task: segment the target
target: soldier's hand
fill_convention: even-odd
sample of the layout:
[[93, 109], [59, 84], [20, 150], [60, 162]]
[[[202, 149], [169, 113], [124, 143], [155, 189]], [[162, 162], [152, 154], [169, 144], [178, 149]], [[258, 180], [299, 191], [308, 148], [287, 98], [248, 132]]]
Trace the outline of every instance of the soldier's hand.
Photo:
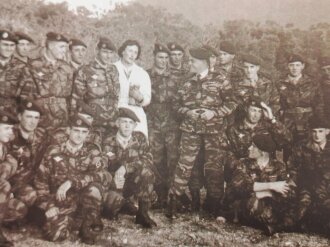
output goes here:
[[190, 110], [186, 113], [188, 117], [194, 120], [196, 120], [200, 117], [201, 111], [204, 111], [200, 109], [192, 109], [194, 110]]
[[69, 189], [70, 189], [72, 184], [71, 181], [67, 181], [63, 183], [58, 189], [56, 195], [56, 199], [60, 202], [65, 200], [66, 198], [66, 194]]
[[47, 218], [51, 218], [57, 216], [59, 213], [59, 208], [55, 207], [53, 207], [51, 208], [45, 212], [45, 214]]
[[125, 182], [125, 178], [126, 170], [124, 166], [122, 166], [115, 172], [114, 181], [117, 189], [122, 189], [124, 186]]
[[130, 87], [129, 92], [129, 96], [133, 98], [138, 102], [144, 101], [143, 100], [144, 98], [141, 92], [140, 91], [138, 86], [134, 85]]
[[263, 108], [263, 110], [265, 118], [270, 119], [268, 120], [272, 120], [274, 117], [273, 113], [271, 108], [263, 102], [260, 103], [260, 104]]
[[285, 181], [276, 181], [278, 182], [273, 182], [271, 183], [271, 187], [270, 189], [283, 195], [283, 197], [284, 195], [285, 197], [290, 189], [290, 185]]
[[201, 118], [204, 120], [208, 121], [212, 119], [215, 115], [214, 111], [206, 109], [203, 110], [205, 111], [201, 114]]

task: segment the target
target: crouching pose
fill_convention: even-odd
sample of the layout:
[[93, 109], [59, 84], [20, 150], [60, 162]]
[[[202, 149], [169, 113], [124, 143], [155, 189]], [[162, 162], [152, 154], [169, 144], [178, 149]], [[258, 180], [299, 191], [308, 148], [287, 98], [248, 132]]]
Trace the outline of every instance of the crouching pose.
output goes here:
[[153, 192], [154, 176], [152, 165], [152, 157], [146, 138], [142, 133], [133, 131], [139, 119], [134, 112], [127, 108], [119, 108], [119, 116], [117, 120], [118, 131], [117, 133], [106, 138], [104, 142], [104, 150], [109, 157], [109, 171], [114, 175], [114, 183], [112, 189], [109, 193], [108, 199], [105, 206], [105, 210], [108, 213], [116, 214], [122, 207], [132, 208], [132, 201], [131, 199], [135, 197], [138, 199], [138, 209], [136, 212], [136, 219], [135, 223], [147, 228], [150, 228], [157, 225], [150, 217], [148, 213]]
[[45, 213], [45, 220], [43, 227], [46, 238], [51, 241], [61, 241], [69, 238], [71, 233], [79, 232], [83, 242], [90, 244], [94, 243], [98, 234], [103, 228], [102, 222], [100, 216], [104, 192], [108, 189], [111, 181], [111, 175], [104, 168], [107, 163], [107, 158], [102, 156], [98, 148], [94, 145], [87, 145], [85, 141], [89, 133], [90, 126], [90, 122], [81, 116], [77, 115], [71, 118], [68, 141], [50, 147], [44, 157], [36, 175], [35, 182], [35, 186], [37, 190], [38, 198], [36, 203]]

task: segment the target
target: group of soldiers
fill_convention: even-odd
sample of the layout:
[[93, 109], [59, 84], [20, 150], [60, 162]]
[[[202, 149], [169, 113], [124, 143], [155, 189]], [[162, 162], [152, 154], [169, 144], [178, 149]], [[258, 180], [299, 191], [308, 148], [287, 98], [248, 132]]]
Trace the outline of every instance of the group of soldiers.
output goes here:
[[[154, 65], [146, 71], [134, 64], [141, 54], [141, 45], [135, 40], [126, 40], [118, 50], [110, 39], [102, 36], [97, 42], [95, 59], [86, 63], [87, 45], [80, 39], [69, 39], [60, 33], [47, 32], [45, 46], [32, 59], [31, 50], [37, 43], [25, 33], [0, 30], [0, 168], [0, 246], [14, 246], [3, 234], [2, 227], [15, 224], [20, 226], [31, 220], [42, 228], [46, 240], [59, 241], [79, 236], [86, 244], [94, 244], [103, 229], [102, 218], [117, 219], [119, 212], [135, 216], [135, 223], [147, 228], [156, 227], [156, 223], [149, 215], [150, 208], [163, 209], [169, 219], [174, 220], [180, 212], [198, 214], [202, 210], [215, 217], [220, 216], [237, 223], [261, 227], [269, 236], [279, 231], [305, 230], [329, 234], [330, 196], [330, 151], [327, 136], [330, 132], [330, 113], [327, 107], [330, 88], [330, 57], [320, 57], [320, 77], [311, 77], [305, 73], [306, 60], [300, 55], [290, 54], [287, 59], [287, 71], [282, 78], [273, 80], [259, 72], [262, 66], [260, 58], [250, 54], [237, 55], [236, 47], [228, 41], [222, 41], [217, 48], [205, 45], [187, 50], [173, 41], [165, 45], [157, 43], [154, 47]], [[143, 129], [143, 115], [145, 111], [148, 127]], [[131, 84], [130, 78], [135, 76], [140, 82]], [[200, 194], [203, 187], [206, 191], [205, 201]], [[189, 63], [184, 61], [189, 56]]]

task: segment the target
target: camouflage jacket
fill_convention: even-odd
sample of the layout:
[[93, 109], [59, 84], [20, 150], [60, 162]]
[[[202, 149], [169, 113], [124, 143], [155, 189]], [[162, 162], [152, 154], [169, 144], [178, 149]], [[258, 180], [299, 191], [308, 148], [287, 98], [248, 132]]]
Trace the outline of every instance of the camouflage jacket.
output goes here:
[[5, 180], [9, 180], [13, 175], [15, 175], [18, 165], [18, 163], [14, 156], [8, 152], [8, 148], [6, 144], [2, 144], [2, 155], [0, 158], [0, 178]]
[[95, 145], [84, 145], [77, 151], [74, 154], [70, 152], [67, 146], [67, 142], [58, 145], [50, 146], [45, 155], [38, 169], [34, 180], [34, 184], [38, 194], [38, 204], [47, 204], [42, 206], [44, 208], [49, 208], [57, 204], [55, 197], [57, 190], [64, 182], [68, 180], [72, 182], [72, 185], [70, 191], [74, 191], [75, 193], [93, 182], [97, 182], [106, 187], [110, 185], [111, 181], [111, 177], [108, 176], [105, 168], [107, 164], [107, 157], [103, 155]]
[[233, 82], [238, 81], [243, 77], [243, 73], [241, 69], [238, 68], [237, 65], [233, 64], [232, 66], [226, 67], [219, 65], [215, 67], [215, 71], [223, 76], [224, 76], [225, 80], [229, 81], [233, 86]]
[[273, 124], [268, 121], [262, 119], [257, 125], [253, 128], [247, 124], [244, 120], [239, 123], [235, 123], [228, 128], [226, 134], [227, 132], [227, 138], [230, 145], [230, 150], [234, 153], [237, 158], [244, 158], [248, 156], [248, 149], [252, 143], [252, 137], [256, 134], [261, 134], [268, 133], [272, 135], [274, 141], [276, 142], [278, 149], [280, 149], [284, 146], [292, 141], [292, 136], [290, 132], [281, 122], [277, 121]]
[[83, 101], [95, 110], [94, 121], [94, 126], [102, 125], [106, 125], [110, 122], [114, 122], [117, 117], [118, 109], [118, 100], [120, 87], [119, 80], [119, 75], [117, 70], [114, 65], [103, 67], [96, 61], [94, 61], [89, 64], [82, 66], [77, 72], [74, 82], [73, 87], [73, 111], [75, 107], [75, 103], [79, 100]]
[[[184, 131], [205, 134], [218, 133], [224, 125], [224, 118], [231, 114], [234, 109], [236, 108], [237, 104], [235, 100], [232, 88], [228, 81], [225, 81], [223, 76], [216, 73], [208, 73], [206, 77], [200, 80], [195, 76], [188, 80], [179, 90], [179, 104], [178, 111], [183, 117], [183, 121], [180, 128]], [[214, 111], [215, 115], [211, 120], [208, 121], [200, 119], [194, 120], [187, 116], [187, 111], [195, 109], [204, 109], [202, 108]], [[223, 111], [224, 106], [230, 110], [230, 112]]]
[[330, 96], [329, 98], [330, 92], [330, 79], [322, 79], [320, 85], [317, 95], [318, 100], [319, 98], [319, 103], [317, 107], [316, 108], [317, 115], [320, 116], [325, 119], [329, 122], [330, 122]]

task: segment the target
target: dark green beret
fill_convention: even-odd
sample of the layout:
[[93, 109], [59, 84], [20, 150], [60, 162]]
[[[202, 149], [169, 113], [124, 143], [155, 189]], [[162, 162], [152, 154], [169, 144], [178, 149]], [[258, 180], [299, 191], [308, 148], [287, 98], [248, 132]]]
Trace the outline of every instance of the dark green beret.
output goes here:
[[0, 111], [0, 123], [4, 124], [13, 125], [18, 123], [19, 122], [17, 118], [15, 116], [11, 115], [12, 114], [5, 111], [1, 110]]
[[330, 66], [330, 57], [328, 56], [323, 56], [325, 57], [320, 57], [318, 60], [319, 65], [322, 67]]
[[218, 55], [219, 57], [219, 53], [216, 48], [213, 47], [208, 45], [203, 45], [202, 47], [205, 49], [209, 50], [212, 54], [213, 55], [217, 57]]
[[106, 49], [114, 51], [116, 51], [116, 47], [115, 46], [110, 39], [109, 39], [105, 37], [100, 37], [99, 41], [97, 45], [98, 48], [101, 49]]
[[169, 49], [165, 46], [161, 44], [157, 43], [154, 45], [154, 52], [153, 50], [154, 55], [155, 55], [160, 52], [161, 52], [165, 53], [170, 54], [170, 53]]
[[5, 30], [0, 30], [0, 40], [3, 40], [15, 42], [17, 45], [18, 40], [16, 35], [13, 33], [9, 31]]
[[140, 122], [139, 118], [137, 116], [134, 111], [130, 109], [125, 107], [121, 107], [120, 109], [119, 107], [119, 113], [118, 118], [129, 118], [136, 122]]
[[41, 106], [33, 100], [31, 99], [21, 99], [18, 106], [18, 112], [23, 114], [24, 110], [33, 111], [39, 112], [41, 116], [43, 114], [43, 110]]
[[319, 116], [314, 115], [309, 118], [309, 125], [310, 129], [314, 129], [323, 128], [329, 129], [330, 127], [329, 123], [323, 118]]
[[261, 64], [260, 58], [254, 55], [250, 54], [243, 54], [241, 57], [242, 61], [248, 63], [255, 65], [260, 66]]
[[48, 41], [53, 41], [64, 42], [68, 43], [69, 41], [64, 35], [57, 33], [53, 32], [49, 32], [46, 34], [47, 40]]
[[35, 41], [28, 35], [22, 32], [15, 32], [15, 36], [16, 35], [18, 41], [21, 40], [26, 40], [30, 42], [31, 43], [35, 44]]
[[256, 147], [262, 151], [270, 153], [274, 152], [276, 149], [276, 144], [273, 139], [271, 135], [269, 134], [257, 134], [253, 136], [252, 141]]
[[70, 120], [70, 126], [72, 127], [76, 127], [91, 128], [92, 126], [91, 127], [91, 122], [89, 121], [84, 117], [80, 115], [76, 114], [77, 115], [72, 116]]
[[82, 41], [78, 39], [70, 39], [69, 44], [69, 49], [72, 49], [73, 46], [82, 46], [86, 48], [87, 48], [87, 45]]
[[208, 50], [204, 48], [200, 47], [198, 48], [193, 48], [189, 49], [189, 52], [192, 57], [198, 59], [203, 60], [207, 60], [211, 57], [212, 53]]
[[250, 106], [257, 107], [263, 109], [263, 106], [262, 108], [261, 103], [262, 101], [260, 97], [253, 96], [249, 97], [249, 98], [246, 103], [246, 106]]
[[175, 50], [182, 51], [183, 53], [185, 52], [184, 48], [180, 45], [174, 42], [169, 42], [167, 45], [168, 49], [171, 51], [177, 51]]
[[299, 62], [304, 63], [305, 63], [305, 60], [304, 59], [301, 55], [297, 54], [291, 54], [288, 56], [287, 63]]
[[220, 50], [233, 55], [236, 54], [236, 50], [234, 45], [231, 42], [227, 41], [222, 41], [219, 46], [220, 48]]

